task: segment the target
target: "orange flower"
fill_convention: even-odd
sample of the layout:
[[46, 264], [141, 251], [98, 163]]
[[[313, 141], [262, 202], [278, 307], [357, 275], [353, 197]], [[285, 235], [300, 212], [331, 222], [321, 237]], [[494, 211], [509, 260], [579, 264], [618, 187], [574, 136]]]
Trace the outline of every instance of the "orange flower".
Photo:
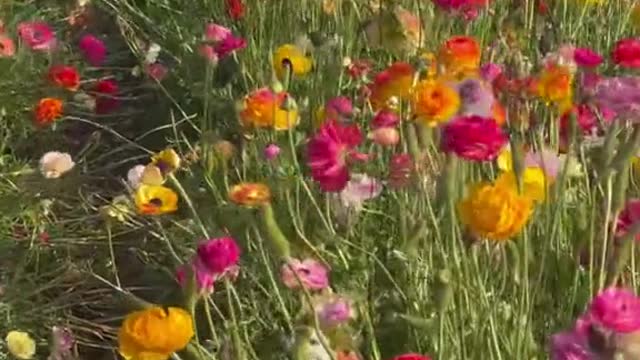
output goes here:
[[478, 69], [480, 62], [481, 52], [480, 47], [476, 40], [472, 37], [466, 36], [453, 36], [444, 43], [440, 50], [440, 59], [447, 71], [456, 72], [461, 72], [474, 71]]
[[57, 119], [61, 117], [63, 108], [63, 104], [61, 100], [54, 98], [44, 98], [40, 100], [35, 109], [35, 121], [36, 125], [44, 127], [52, 123]]
[[228, 196], [231, 201], [236, 204], [248, 207], [253, 207], [269, 203], [272, 195], [268, 186], [262, 183], [241, 183], [233, 186], [229, 191]]
[[403, 62], [397, 62], [375, 76], [371, 89], [371, 95], [370, 100], [372, 105], [375, 110], [379, 110], [388, 106], [388, 102], [392, 97], [405, 98], [409, 95], [413, 81], [413, 77], [415, 72], [414, 68], [410, 64]]
[[74, 67], [61, 65], [55, 65], [50, 68], [48, 75], [49, 80], [56, 85], [65, 89], [72, 91], [78, 90], [80, 83], [80, 75]]
[[573, 85], [573, 75], [568, 66], [558, 65], [553, 64], [543, 69], [539, 77], [535, 83], [536, 87], [536, 93], [540, 98], [549, 103], [555, 103], [564, 109], [571, 103], [573, 94], [572, 83]]
[[500, 126], [504, 125], [506, 121], [506, 111], [499, 101], [496, 100], [493, 104], [491, 109], [492, 115], [497, 124]]
[[12, 57], [15, 53], [15, 45], [12, 39], [9, 37], [1, 33], [1, 30], [0, 32], [0, 58], [3, 57]]
[[452, 88], [447, 85], [443, 81], [427, 79], [419, 82], [414, 89], [412, 100], [413, 111], [418, 120], [430, 126], [435, 126], [439, 123], [445, 122], [455, 115], [460, 106], [460, 98], [458, 93]]
[[282, 109], [289, 94], [283, 92], [279, 93], [274, 93], [270, 88], [261, 88], [246, 96], [242, 104], [239, 116], [242, 124], [248, 127], [272, 127], [276, 130], [287, 130], [297, 125], [299, 119], [297, 110], [295, 108], [291, 109]]

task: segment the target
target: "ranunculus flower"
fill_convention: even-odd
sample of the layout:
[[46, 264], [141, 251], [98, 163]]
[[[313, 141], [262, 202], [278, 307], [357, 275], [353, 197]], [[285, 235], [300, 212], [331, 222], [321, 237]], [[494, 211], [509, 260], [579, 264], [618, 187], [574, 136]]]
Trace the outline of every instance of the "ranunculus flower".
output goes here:
[[159, 185], [154, 185], [140, 184], [136, 190], [134, 200], [139, 213], [145, 215], [160, 215], [175, 212], [177, 209], [178, 197], [176, 193], [169, 188]]
[[228, 197], [230, 201], [236, 204], [247, 207], [257, 207], [269, 203], [271, 199], [271, 190], [266, 184], [260, 183], [256, 183], [242, 182], [231, 187], [228, 194]]
[[51, 82], [56, 85], [65, 89], [72, 91], [77, 91], [80, 85], [80, 76], [78, 72], [75, 68], [71, 66], [59, 65], [53, 65], [49, 70], [48, 77]]
[[375, 76], [371, 85], [371, 91], [370, 100], [372, 105], [375, 110], [380, 110], [388, 107], [388, 103], [391, 98], [396, 97], [399, 99], [408, 98], [410, 94], [415, 72], [414, 68], [409, 63], [401, 62], [396, 62], [383, 71], [379, 73]]
[[242, 125], [246, 127], [268, 128], [272, 128], [278, 131], [287, 130], [296, 126], [299, 121], [299, 117], [297, 109], [293, 108], [283, 108], [289, 96], [288, 94], [283, 92], [277, 93], [268, 88], [259, 88], [248, 95], [242, 100], [239, 116]]
[[104, 114], [109, 113], [117, 108], [120, 104], [120, 100], [116, 97], [119, 91], [119, 88], [115, 80], [110, 79], [106, 79], [98, 82], [95, 86], [93, 90], [95, 92], [96, 104], [96, 113], [100, 114]]
[[288, 288], [295, 289], [300, 288], [301, 285], [310, 290], [321, 290], [329, 287], [328, 271], [326, 267], [321, 263], [313, 259], [306, 259], [302, 261], [295, 259], [291, 259], [286, 263], [282, 265], [281, 272], [281, 278], [283, 282]]
[[[620, 213], [617, 219], [616, 230], [616, 236], [620, 237], [625, 236], [632, 226], [640, 221], [640, 199], [629, 199], [624, 208]], [[636, 240], [640, 242], [640, 234], [636, 235]]]
[[640, 108], [638, 105], [640, 102], [640, 77], [636, 76], [623, 76], [619, 77], [601, 78], [595, 87], [592, 98], [600, 111], [608, 110], [612, 112], [618, 117], [634, 119], [640, 115]]
[[170, 148], [165, 149], [152, 155], [151, 158], [151, 164], [155, 165], [160, 171], [163, 176], [165, 176], [174, 172], [179, 169], [182, 161], [180, 157], [174, 149]]
[[207, 240], [199, 245], [197, 251], [198, 262], [204, 266], [208, 271], [218, 276], [222, 275], [237, 266], [240, 256], [240, 248], [236, 242], [232, 237], [221, 237]]
[[338, 96], [328, 100], [325, 106], [325, 118], [329, 119], [333, 119], [339, 121], [348, 121], [353, 115], [354, 109], [351, 100], [347, 97], [342, 96]]
[[101, 66], [106, 58], [107, 50], [106, 46], [102, 40], [90, 34], [87, 34], [82, 37], [79, 42], [79, 48], [81, 52], [87, 61], [93, 66]]
[[318, 132], [311, 138], [307, 145], [308, 164], [311, 169], [311, 173], [314, 180], [318, 182], [322, 190], [329, 192], [337, 192], [343, 190], [350, 178], [347, 161], [354, 150], [362, 141], [362, 135], [357, 125], [343, 125], [331, 120], [322, 125]]
[[578, 66], [591, 68], [592, 67], [596, 67], [600, 65], [603, 61], [603, 57], [599, 54], [589, 48], [575, 48], [573, 57], [575, 62]]
[[538, 96], [545, 101], [549, 103], [554, 103], [561, 107], [563, 111], [569, 106], [571, 105], [573, 94], [573, 75], [569, 67], [561, 65], [551, 65], [544, 68], [537, 79], [535, 90]]
[[276, 144], [273, 144], [273, 143], [266, 146], [263, 152], [264, 156], [267, 160], [272, 160], [276, 159], [279, 155], [281, 151], [281, 148]]
[[473, 71], [479, 69], [481, 52], [480, 46], [474, 37], [467, 36], [453, 36], [444, 42], [439, 52], [439, 59], [449, 72], [460, 72]]
[[372, 130], [367, 137], [377, 144], [383, 146], [395, 146], [400, 140], [400, 134], [398, 130], [394, 127], [383, 127]]
[[378, 180], [365, 174], [354, 174], [344, 189], [340, 192], [339, 196], [342, 206], [359, 210], [364, 202], [365, 201], [378, 197], [381, 193], [383, 189], [382, 183]]
[[245, 10], [245, 6], [242, 1], [243, 0], [225, 0], [226, 7], [228, 15], [234, 20], [239, 20], [244, 16]]
[[166, 76], [168, 74], [169, 70], [167, 67], [160, 63], [153, 63], [151, 64], [147, 64], [144, 66], [144, 70], [147, 75], [151, 78], [159, 82], [163, 80]]
[[195, 277], [195, 283], [199, 293], [202, 294], [211, 294], [214, 290], [214, 282], [216, 278], [213, 273], [208, 270], [201, 262], [196, 261], [195, 264], [187, 264], [180, 267], [176, 270], [176, 278], [181, 287], [187, 287], [189, 280], [187, 277], [189, 274], [189, 267], [191, 267], [191, 272]]
[[493, 63], [488, 63], [481, 66], [480, 71], [481, 77], [486, 81], [490, 83], [491, 83], [499, 77], [503, 72], [503, 68], [501, 65]]
[[64, 153], [55, 151], [51, 151], [44, 154], [40, 160], [40, 169], [43, 176], [49, 179], [58, 178], [73, 168], [75, 164], [71, 157], [68, 153]]
[[436, 126], [447, 121], [456, 114], [460, 106], [460, 97], [455, 89], [441, 81], [430, 79], [426, 79], [418, 82], [413, 90], [411, 99], [412, 109], [417, 120], [429, 126]]
[[472, 115], [470, 116], [459, 117], [445, 125], [442, 134], [441, 149], [446, 152], [452, 152], [464, 159], [472, 161], [490, 161], [495, 159], [508, 141], [508, 137], [504, 132], [496, 123], [494, 119]]
[[476, 115], [484, 117], [491, 117], [493, 112], [493, 107], [496, 100], [495, 99], [492, 88], [489, 84], [475, 78], [468, 78], [455, 84], [455, 87], [460, 97], [461, 103], [459, 111], [460, 114], [469, 115]]
[[181, 308], [171, 307], [167, 308], [157, 307], [147, 309], [130, 313], [125, 319], [118, 333], [119, 353], [126, 359], [168, 359], [171, 354], [185, 348], [194, 335], [193, 319], [189, 313]]
[[565, 139], [569, 136], [570, 118], [571, 116], [575, 116], [578, 128], [577, 129], [578, 133], [588, 136], [595, 135], [601, 132], [600, 125], [598, 118], [598, 115], [604, 120], [605, 126], [614, 119], [615, 115], [613, 112], [604, 107], [599, 114], [596, 115], [595, 107], [588, 104], [581, 104], [575, 106], [571, 109], [563, 114], [560, 119], [560, 134], [563, 139]]
[[559, 171], [562, 167], [562, 162], [557, 152], [544, 147], [541, 151], [530, 151], [525, 154], [524, 164], [526, 168], [541, 168], [550, 182], [554, 180], [557, 176]]
[[200, 53], [211, 62], [215, 63], [219, 60], [238, 50], [245, 48], [247, 44], [246, 40], [243, 38], [234, 36], [230, 29], [220, 25], [211, 23], [206, 25], [205, 32], [205, 39], [209, 44], [202, 45], [200, 49]]
[[320, 295], [313, 298], [312, 303], [321, 325], [326, 328], [330, 328], [350, 321], [355, 315], [355, 311], [352, 305], [352, 300], [346, 297], [333, 294], [326, 295]]
[[432, 0], [434, 4], [446, 11], [451, 12], [455, 14], [463, 17], [467, 20], [472, 20], [477, 17], [480, 10], [487, 6], [490, 0]]
[[389, 110], [384, 109], [377, 112], [371, 122], [371, 127], [374, 129], [388, 127], [394, 127], [399, 124], [400, 120], [398, 115], [394, 112]]
[[35, 124], [38, 126], [43, 127], [47, 126], [51, 124], [62, 116], [63, 104], [61, 100], [54, 98], [42, 98], [38, 103], [35, 109]]
[[587, 311], [587, 315], [590, 322], [595, 323], [607, 329], [621, 333], [630, 333], [640, 330], [640, 299], [630, 290], [619, 288], [610, 287], [599, 293], [592, 301]]
[[640, 68], [640, 39], [632, 38], [628, 38], [619, 40], [615, 45], [611, 55], [612, 59], [614, 63], [623, 67], [630, 68]]
[[12, 39], [6, 35], [1, 33], [0, 34], [0, 58], [5, 57], [10, 57], [14, 56], [15, 52], [15, 45]]
[[40, 21], [36, 21], [32, 22], [22, 22], [17, 25], [17, 30], [20, 37], [27, 46], [33, 50], [40, 51], [49, 51], [56, 47], [56, 38], [53, 30], [47, 23]]

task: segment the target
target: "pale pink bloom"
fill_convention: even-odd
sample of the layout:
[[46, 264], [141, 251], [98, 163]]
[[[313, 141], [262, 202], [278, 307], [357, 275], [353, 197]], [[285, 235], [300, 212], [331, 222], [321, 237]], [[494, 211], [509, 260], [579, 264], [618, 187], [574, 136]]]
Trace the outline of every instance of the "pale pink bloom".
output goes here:
[[378, 128], [369, 133], [368, 137], [374, 142], [379, 145], [384, 146], [395, 146], [400, 140], [400, 133], [396, 128], [392, 127], [381, 127], [383, 128]]
[[555, 334], [551, 337], [551, 360], [596, 360], [597, 358], [593, 352], [589, 348], [588, 341], [586, 337], [574, 331], [572, 332], [563, 332]]
[[381, 193], [383, 189], [382, 183], [378, 180], [365, 174], [353, 174], [351, 179], [340, 193], [340, 199], [343, 206], [349, 208], [360, 209], [365, 201], [378, 197]]
[[490, 117], [493, 113], [493, 106], [495, 102], [495, 98], [493, 94], [493, 90], [489, 84], [474, 78], [469, 78], [455, 84], [455, 88], [459, 94], [461, 102], [459, 113], [466, 115], [475, 115], [483, 117]]
[[54, 31], [47, 23], [40, 21], [34, 21], [32, 22], [23, 22], [18, 24], [17, 27], [18, 33], [23, 42], [30, 48], [37, 51], [49, 51], [54, 49], [56, 45], [56, 39]]
[[319, 303], [314, 306], [320, 322], [321, 326], [328, 328], [336, 326], [347, 322], [353, 318], [355, 314], [351, 300], [345, 297], [340, 296], [330, 295], [331, 296], [326, 296], [319, 300]]
[[96, 37], [90, 34], [87, 34], [82, 37], [79, 42], [79, 46], [80, 50], [87, 61], [93, 66], [101, 66], [106, 58], [107, 49], [103, 41]]
[[281, 267], [281, 278], [283, 282], [288, 288], [295, 289], [300, 288], [302, 286], [309, 290], [321, 290], [329, 287], [328, 271], [326, 267], [321, 263], [313, 259], [306, 259], [302, 261], [292, 258]]
[[205, 39], [208, 43], [201, 46], [199, 51], [202, 56], [212, 63], [217, 63], [218, 60], [227, 56], [237, 50], [244, 49], [247, 44], [246, 40], [243, 38], [234, 36], [230, 29], [217, 24], [207, 24], [205, 28]]
[[630, 333], [640, 330], [640, 300], [631, 290], [619, 288], [610, 287], [598, 294], [592, 301], [587, 311], [588, 320], [593, 323], [612, 331], [620, 333]]
[[136, 189], [140, 186], [142, 178], [142, 176], [144, 172], [146, 167], [143, 165], [137, 165], [129, 169], [129, 170], [127, 174], [127, 182], [131, 188], [135, 190]]
[[201, 56], [202, 56], [209, 62], [213, 64], [217, 64], [219, 58], [213, 46], [209, 45], [201, 45], [199, 48], [199, 52]]
[[72, 169], [76, 165], [72, 158], [70, 154], [56, 151], [51, 151], [44, 154], [40, 160], [40, 168], [41, 172], [46, 178], [50, 179], [54, 178], [58, 178]]
[[231, 35], [232, 33], [230, 29], [221, 25], [211, 23], [206, 25], [205, 30], [205, 38], [207, 41], [218, 42], [222, 41], [227, 37]]
[[546, 148], [539, 152], [533, 152], [531, 151], [526, 153], [524, 161], [527, 168], [532, 167], [536, 167], [542, 169], [547, 177], [551, 179], [555, 179], [556, 178], [561, 167], [561, 161], [556, 151], [555, 151]]

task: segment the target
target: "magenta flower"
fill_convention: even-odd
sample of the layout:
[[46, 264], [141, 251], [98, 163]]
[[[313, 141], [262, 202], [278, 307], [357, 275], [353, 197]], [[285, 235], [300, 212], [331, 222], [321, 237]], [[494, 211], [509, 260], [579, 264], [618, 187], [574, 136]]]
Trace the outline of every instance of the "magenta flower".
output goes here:
[[476, 18], [480, 9], [486, 7], [490, 0], [432, 0], [434, 4], [444, 10], [463, 17], [467, 20], [472, 20]]
[[187, 264], [183, 265], [176, 270], [176, 278], [181, 287], [185, 287], [188, 286], [189, 279], [187, 277], [189, 274], [188, 267], [190, 266], [193, 274], [195, 274], [196, 285], [199, 293], [202, 294], [211, 294], [214, 290], [214, 282], [216, 279], [215, 275], [209, 271], [200, 261], [196, 261], [192, 264]]
[[73, 358], [73, 349], [76, 341], [73, 335], [69, 329], [65, 327], [57, 326], [52, 326], [52, 335], [51, 352], [47, 360], [60, 360], [69, 359]]
[[79, 42], [79, 47], [81, 52], [86, 60], [93, 66], [101, 66], [104, 62], [107, 53], [107, 49], [103, 41], [96, 37], [90, 34], [87, 34], [82, 37]]
[[492, 161], [498, 156], [501, 150], [508, 141], [508, 137], [492, 118], [471, 115], [457, 118], [445, 125], [442, 135], [441, 149], [445, 152], [452, 152], [464, 159], [477, 162], [484, 161]]
[[343, 96], [339, 96], [328, 100], [325, 106], [325, 119], [331, 119], [336, 120], [340, 122], [345, 122], [349, 120], [353, 115], [353, 106], [351, 100], [348, 98]]
[[606, 289], [597, 295], [592, 301], [587, 313], [588, 318], [591, 322], [599, 325], [607, 329], [620, 333], [630, 333], [640, 330], [640, 299], [631, 291], [626, 289], [610, 287]]
[[217, 276], [220, 276], [236, 267], [239, 261], [240, 253], [240, 249], [235, 240], [230, 237], [224, 237], [220, 238], [214, 238], [200, 244], [197, 249], [197, 260], [202, 267]]
[[267, 145], [264, 150], [264, 157], [268, 160], [272, 160], [276, 159], [279, 155], [281, 151], [281, 148], [276, 144], [271, 144]]
[[588, 48], [577, 48], [574, 50], [573, 57], [575, 62], [578, 66], [590, 68], [599, 66], [603, 61], [603, 57], [596, 52]]
[[205, 41], [208, 42], [200, 47], [200, 51], [201, 55], [211, 62], [214, 63], [238, 50], [244, 49], [247, 45], [246, 39], [234, 36], [229, 28], [216, 24], [207, 24], [205, 30]]
[[17, 30], [20, 37], [27, 46], [33, 50], [38, 51], [49, 51], [56, 47], [56, 39], [54, 31], [47, 23], [40, 21], [36, 21], [32, 22], [22, 22], [17, 25]]
[[614, 63], [623, 67], [630, 68], [640, 68], [640, 39], [632, 38], [626, 38], [618, 41], [615, 45], [611, 55], [612, 59]]
[[388, 110], [384, 109], [377, 112], [371, 122], [371, 127], [374, 129], [389, 127], [395, 127], [400, 121], [398, 116], [395, 112]]
[[[632, 226], [640, 221], [640, 199], [630, 199], [626, 204], [624, 209], [620, 213], [617, 219], [616, 230], [616, 236], [621, 237], [625, 236]], [[636, 237], [636, 241], [640, 241], [640, 233]]]
[[605, 108], [596, 113], [593, 106], [586, 104], [580, 104], [564, 114], [563, 115], [560, 120], [560, 135], [564, 138], [568, 137], [570, 116], [575, 116], [578, 127], [578, 131], [587, 136], [593, 135], [598, 133], [600, 128], [598, 117], [599, 115], [604, 121], [605, 125], [611, 122], [615, 116], [613, 112]]
[[571, 332], [563, 332], [555, 334], [551, 337], [551, 360], [594, 360], [598, 358], [591, 352], [589, 348], [587, 338], [583, 335], [575, 331]]
[[350, 299], [339, 296], [328, 296], [320, 301], [320, 304], [316, 304], [315, 307], [318, 318], [322, 326], [330, 328], [341, 324], [346, 323], [354, 317], [354, 311]]
[[333, 120], [329, 120], [324, 123], [319, 130], [309, 141], [307, 146], [308, 164], [311, 169], [311, 174], [314, 180], [319, 183], [321, 190], [328, 192], [338, 192], [345, 188], [350, 178], [349, 172], [347, 164], [347, 160], [355, 154], [354, 149], [362, 142], [362, 135], [357, 125], [343, 125]]
[[495, 80], [501, 75], [503, 74], [503, 68], [501, 65], [493, 63], [488, 63], [486, 64], [481, 66], [480, 71], [481, 77], [486, 81], [490, 83], [491, 83]]
[[281, 271], [281, 279], [287, 288], [294, 289], [300, 288], [301, 284], [305, 288], [311, 290], [321, 290], [329, 287], [328, 271], [326, 267], [321, 263], [313, 259], [306, 259], [302, 261], [294, 258], [283, 264]]

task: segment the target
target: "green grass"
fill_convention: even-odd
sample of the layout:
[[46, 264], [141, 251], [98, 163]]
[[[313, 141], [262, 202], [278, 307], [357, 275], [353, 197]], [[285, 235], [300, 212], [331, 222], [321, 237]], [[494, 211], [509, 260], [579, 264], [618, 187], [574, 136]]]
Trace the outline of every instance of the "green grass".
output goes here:
[[[157, 304], [181, 304], [182, 298], [173, 274], [176, 267], [190, 259], [200, 239], [230, 233], [243, 247], [240, 276], [229, 288], [220, 283], [210, 298], [211, 319], [200, 306], [196, 320], [202, 342], [211, 352], [238, 342], [248, 359], [287, 359], [286, 340], [293, 335], [305, 297], [284, 287], [279, 280], [280, 261], [270, 247], [255, 210], [243, 209], [226, 201], [227, 187], [241, 181], [262, 181], [271, 185], [275, 215], [297, 258], [316, 257], [330, 265], [333, 290], [354, 297], [359, 314], [348, 330], [365, 359], [388, 359], [404, 352], [421, 352], [439, 359], [546, 359], [548, 336], [571, 325], [592, 297], [604, 285], [608, 265], [599, 261], [612, 245], [604, 219], [612, 220], [611, 203], [638, 194], [633, 180], [626, 191], [615, 185], [628, 171], [604, 177], [598, 156], [583, 150], [584, 176], [556, 183], [550, 201], [537, 207], [527, 229], [507, 244], [472, 243], [449, 205], [455, 203], [472, 180], [491, 179], [495, 166], [461, 163], [445, 205], [436, 202], [432, 186], [440, 174], [424, 170], [416, 187], [398, 191], [386, 190], [346, 227], [331, 218], [328, 199], [311, 180], [302, 157], [314, 110], [335, 95], [355, 96], [357, 88], [342, 72], [343, 57], [371, 59], [379, 71], [396, 59], [417, 63], [417, 54], [395, 54], [368, 48], [358, 29], [373, 14], [364, 1], [344, 1], [335, 15], [323, 14], [319, 0], [246, 0], [247, 16], [235, 23], [226, 16], [222, 0], [93, 0], [101, 15], [89, 30], [105, 34], [110, 51], [110, 68], [95, 69], [84, 66], [74, 46], [81, 31], [71, 31], [64, 20], [68, 5], [47, 1], [9, 1], [0, 5], [0, 16], [13, 36], [16, 23], [27, 19], [44, 18], [56, 27], [63, 49], [52, 59], [21, 48], [13, 59], [0, 59], [0, 281], [0, 335], [14, 329], [29, 331], [38, 341], [37, 359], [46, 359], [51, 325], [67, 325], [79, 340], [80, 359], [113, 359], [117, 328], [129, 307], [130, 294]], [[611, 1], [600, 9], [575, 7], [570, 0], [556, 0], [548, 16], [535, 16], [533, 1], [495, 1], [490, 10], [469, 25], [435, 10], [430, 1], [391, 1], [419, 14], [425, 28], [424, 51], [436, 51], [440, 43], [451, 35], [472, 34], [491, 49], [482, 59], [510, 65], [507, 71], [522, 75], [536, 72], [544, 53], [568, 42], [607, 54], [617, 39], [634, 35], [628, 22], [628, 1]], [[306, 34], [336, 39], [314, 53], [315, 69], [306, 77], [289, 84], [301, 112], [301, 125], [290, 134], [261, 131], [243, 137], [234, 104], [252, 89], [272, 85], [271, 50]], [[183, 187], [179, 212], [170, 216], [144, 217], [129, 213], [122, 222], [102, 216], [101, 208], [127, 191], [122, 181], [128, 169], [169, 144], [183, 156], [198, 146], [201, 158], [178, 172], [171, 188]], [[77, 110], [54, 130], [35, 130], [30, 123], [32, 105], [40, 98], [56, 92], [41, 79], [52, 62], [76, 63], [86, 81], [109, 75], [119, 80], [125, 104], [115, 114], [100, 118]], [[220, 22], [248, 40], [248, 47], [213, 71], [196, 52], [206, 22]], [[171, 74], [161, 83], [134, 77], [129, 70], [144, 57], [138, 41], [159, 43]], [[71, 174], [53, 183], [37, 175], [37, 159], [48, 150], [70, 151], [78, 165]], [[541, 124], [529, 131], [516, 130], [517, 135], [539, 145], [546, 134], [555, 134], [557, 113], [532, 100], [523, 111]], [[280, 168], [262, 161], [261, 148], [275, 140], [285, 149]], [[226, 166], [211, 147], [219, 138], [232, 141], [239, 150]], [[383, 175], [391, 150], [386, 150], [365, 169]], [[623, 277], [626, 286], [638, 289], [634, 255]], [[581, 266], [577, 249], [592, 249], [591, 266]], [[445, 158], [429, 148], [434, 168], [444, 168]], [[365, 106], [357, 120], [364, 125], [372, 115]], [[602, 72], [609, 75], [622, 72], [607, 65]], [[49, 233], [49, 244], [42, 244], [39, 233]], [[628, 132], [626, 128], [616, 135], [621, 140]], [[404, 139], [398, 150], [409, 150]], [[290, 160], [297, 153], [300, 164]], [[25, 234], [16, 237], [18, 226]]]

